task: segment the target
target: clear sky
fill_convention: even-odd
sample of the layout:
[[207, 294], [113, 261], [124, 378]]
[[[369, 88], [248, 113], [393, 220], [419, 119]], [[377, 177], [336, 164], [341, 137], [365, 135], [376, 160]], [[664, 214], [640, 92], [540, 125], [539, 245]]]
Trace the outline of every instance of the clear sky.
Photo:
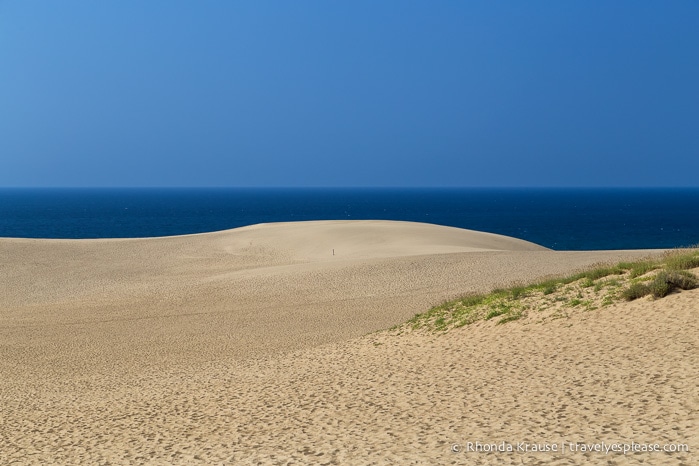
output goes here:
[[699, 186], [699, 2], [695, 1], [296, 1], [46, 1], [0, 0], [0, 186]]

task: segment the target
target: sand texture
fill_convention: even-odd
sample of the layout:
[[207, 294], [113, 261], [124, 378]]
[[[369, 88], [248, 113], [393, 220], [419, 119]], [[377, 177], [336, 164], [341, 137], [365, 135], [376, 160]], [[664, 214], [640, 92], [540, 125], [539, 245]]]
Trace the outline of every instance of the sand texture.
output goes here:
[[[625, 303], [544, 323], [523, 320], [499, 326], [487, 321], [442, 334], [374, 332], [396, 325], [442, 301], [469, 292], [570, 272], [596, 263], [643, 257], [658, 251], [555, 252], [514, 238], [425, 224], [378, 221], [330, 221], [257, 225], [223, 232], [153, 239], [65, 240], [0, 239], [0, 464], [647, 464], [698, 464], [699, 434], [699, 291], [686, 291], [660, 300]], [[450, 445], [477, 442], [640, 442], [689, 444], [690, 453], [641, 453], [629, 455], [590, 453], [453, 453]]]

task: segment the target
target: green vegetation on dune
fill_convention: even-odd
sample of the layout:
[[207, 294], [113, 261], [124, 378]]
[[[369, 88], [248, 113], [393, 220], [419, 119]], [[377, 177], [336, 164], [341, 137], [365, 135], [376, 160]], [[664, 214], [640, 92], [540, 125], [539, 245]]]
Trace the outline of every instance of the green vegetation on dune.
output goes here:
[[507, 289], [498, 289], [486, 294], [472, 294], [444, 303], [416, 316], [397, 329], [410, 330], [445, 331], [471, 324], [478, 321], [495, 321], [499, 325], [526, 317], [539, 317], [543, 320], [567, 317], [571, 310], [593, 310], [619, 302], [650, 296], [654, 299], [661, 298], [676, 290], [686, 290], [696, 288], [699, 284], [699, 278], [688, 269], [699, 268], [699, 248], [670, 251], [659, 259], [647, 259], [631, 262], [621, 262], [613, 266], [605, 265], [592, 268], [569, 276], [549, 279], [531, 284], [514, 286]]
[[697, 285], [697, 277], [693, 274], [684, 270], [663, 270], [656, 274], [652, 280], [647, 283], [635, 282], [620, 294], [627, 301], [637, 299], [644, 296], [651, 295], [656, 298], [662, 298], [671, 292], [676, 289], [686, 290], [695, 288]]

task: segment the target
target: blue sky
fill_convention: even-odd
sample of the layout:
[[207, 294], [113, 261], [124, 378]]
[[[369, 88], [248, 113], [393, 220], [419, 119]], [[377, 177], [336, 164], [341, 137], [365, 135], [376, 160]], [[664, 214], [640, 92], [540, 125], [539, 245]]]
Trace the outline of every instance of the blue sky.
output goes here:
[[699, 1], [462, 2], [182, 1], [0, 1], [0, 186], [699, 186]]

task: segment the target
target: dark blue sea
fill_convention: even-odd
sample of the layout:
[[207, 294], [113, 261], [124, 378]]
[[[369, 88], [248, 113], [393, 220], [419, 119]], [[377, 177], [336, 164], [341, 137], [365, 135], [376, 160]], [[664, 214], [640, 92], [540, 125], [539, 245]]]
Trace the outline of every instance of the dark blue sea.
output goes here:
[[490, 232], [521, 238], [557, 250], [576, 250], [668, 248], [699, 244], [699, 189], [355, 189], [267, 189], [192, 188], [106, 189], [23, 189], [0, 188], [0, 237], [55, 238], [101, 238], [166, 236], [215, 231], [266, 222], [341, 219], [379, 219], [424, 222]]

